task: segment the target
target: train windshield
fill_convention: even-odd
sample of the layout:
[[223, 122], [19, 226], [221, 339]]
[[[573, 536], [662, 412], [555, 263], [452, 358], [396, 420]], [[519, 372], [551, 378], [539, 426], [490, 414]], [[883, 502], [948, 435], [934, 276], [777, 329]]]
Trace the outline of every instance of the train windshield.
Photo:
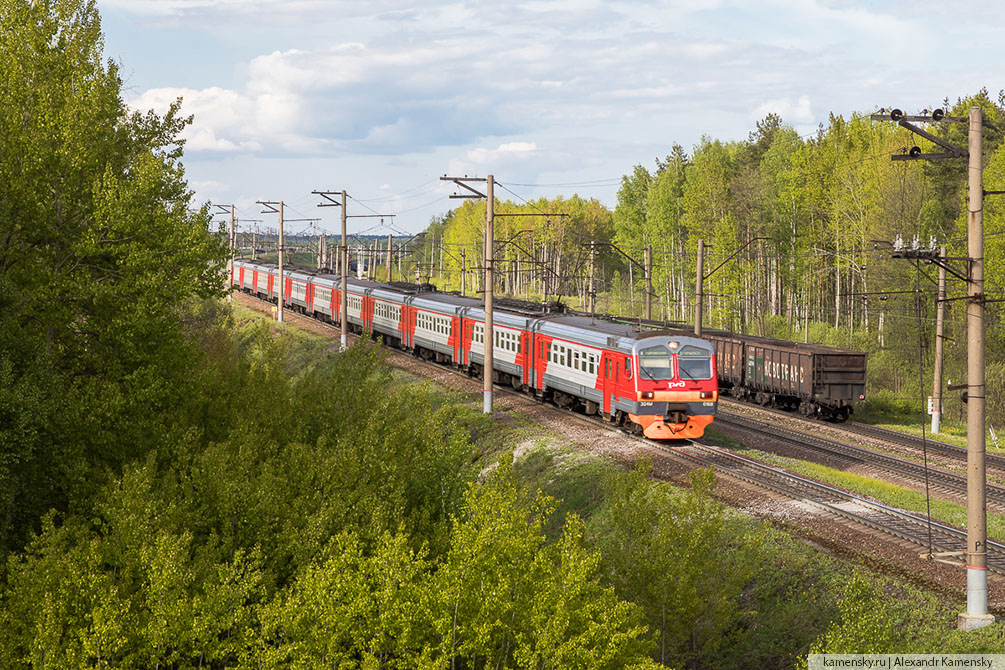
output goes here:
[[670, 380], [674, 378], [672, 358], [671, 350], [664, 346], [655, 346], [640, 350], [638, 355], [640, 371], [642, 376], [652, 380]]
[[686, 345], [679, 350], [678, 355], [678, 365], [681, 378], [696, 380], [705, 380], [712, 378], [711, 359], [710, 352], [704, 349], [690, 345]]

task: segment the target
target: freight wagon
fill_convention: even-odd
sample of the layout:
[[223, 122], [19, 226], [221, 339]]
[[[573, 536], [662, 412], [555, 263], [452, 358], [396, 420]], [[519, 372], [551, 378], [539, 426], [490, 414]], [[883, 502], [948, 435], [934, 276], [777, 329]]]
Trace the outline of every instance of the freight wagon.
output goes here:
[[799, 410], [804, 415], [843, 421], [851, 414], [853, 404], [865, 398], [866, 354], [819, 345], [799, 343], [714, 331], [703, 331], [703, 338], [714, 344], [721, 392], [743, 400], [748, 400], [761, 404]]

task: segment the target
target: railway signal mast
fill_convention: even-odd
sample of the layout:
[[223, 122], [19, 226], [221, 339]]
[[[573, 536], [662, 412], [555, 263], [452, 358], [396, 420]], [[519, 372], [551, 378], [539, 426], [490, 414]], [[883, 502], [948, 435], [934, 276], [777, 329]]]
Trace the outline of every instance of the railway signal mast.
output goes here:
[[[963, 630], [975, 630], [994, 623], [995, 617], [988, 613], [987, 542], [986, 515], [986, 431], [984, 329], [985, 294], [984, 289], [983, 220], [983, 181], [982, 136], [983, 127], [982, 108], [975, 106], [970, 108], [968, 118], [946, 116], [943, 110], [937, 109], [929, 116], [908, 116], [898, 109], [871, 115], [872, 120], [893, 121], [946, 150], [940, 153], [924, 153], [915, 145], [904, 155], [891, 156], [896, 161], [968, 157], [968, 251], [964, 278], [967, 284], [967, 390], [968, 494], [967, 547], [964, 558], [967, 571], [967, 610], [958, 616], [958, 627]], [[969, 122], [968, 146], [965, 150], [916, 126], [913, 122]], [[927, 257], [956, 276], [961, 276], [946, 264], [947, 258], [932, 249]], [[921, 257], [900, 250], [901, 257]]]

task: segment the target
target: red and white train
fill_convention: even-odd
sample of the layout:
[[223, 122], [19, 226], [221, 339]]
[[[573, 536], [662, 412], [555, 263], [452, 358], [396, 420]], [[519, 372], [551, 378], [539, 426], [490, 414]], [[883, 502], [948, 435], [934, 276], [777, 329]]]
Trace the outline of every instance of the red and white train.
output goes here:
[[[701, 437], [717, 411], [718, 391], [715, 351], [708, 341], [669, 332], [640, 331], [632, 326], [579, 315], [557, 314], [499, 306], [494, 311], [494, 381], [523, 390], [562, 407], [572, 407], [622, 425], [650, 438], [676, 439]], [[379, 334], [388, 345], [404, 349], [426, 359], [458, 367], [473, 375], [481, 376], [484, 350], [484, 312], [481, 300], [427, 290], [404, 284], [387, 285], [359, 279], [348, 279], [348, 326], [353, 332]], [[342, 296], [339, 276], [285, 271], [284, 306], [325, 322], [339, 323]], [[278, 293], [278, 268], [260, 262], [234, 261], [231, 285], [275, 303]]]

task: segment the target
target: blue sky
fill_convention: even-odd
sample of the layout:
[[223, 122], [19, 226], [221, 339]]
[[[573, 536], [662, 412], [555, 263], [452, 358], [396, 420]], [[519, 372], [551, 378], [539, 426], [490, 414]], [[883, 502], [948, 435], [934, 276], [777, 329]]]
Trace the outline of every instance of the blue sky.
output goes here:
[[458, 202], [447, 199], [453, 188], [437, 180], [442, 174], [492, 175], [520, 198], [578, 194], [615, 206], [619, 178], [640, 163], [650, 167], [677, 142], [689, 150], [705, 135], [724, 140], [745, 138], [759, 118], [773, 111], [804, 135], [833, 114], [846, 115], [894, 106], [913, 112], [987, 88], [994, 94], [1003, 86], [1005, 5], [985, 2], [768, 0], [679, 1], [515, 0], [508, 3], [372, 0], [100, 0], [107, 56], [121, 62], [130, 106], [162, 111], [178, 96], [195, 121], [186, 132], [185, 167], [198, 202], [236, 203], [239, 217], [275, 225], [254, 201], [283, 199], [290, 207], [288, 217], [321, 217], [324, 230], [338, 229], [338, 209], [318, 209], [312, 190], [345, 188], [351, 196], [350, 213], [396, 214], [381, 229], [373, 218], [352, 221], [350, 230], [417, 232]]

